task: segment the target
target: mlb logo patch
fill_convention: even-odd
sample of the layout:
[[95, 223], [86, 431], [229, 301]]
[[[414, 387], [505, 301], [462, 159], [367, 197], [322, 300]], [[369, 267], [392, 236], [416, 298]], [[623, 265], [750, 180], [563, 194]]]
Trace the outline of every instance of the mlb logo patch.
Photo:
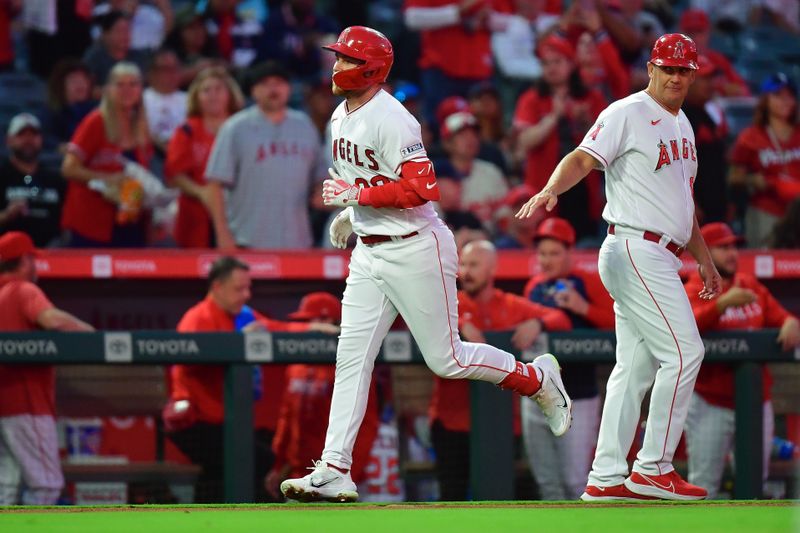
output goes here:
[[402, 156], [407, 156], [416, 152], [423, 150], [423, 145], [421, 142], [409, 146], [404, 148], [400, 151]]

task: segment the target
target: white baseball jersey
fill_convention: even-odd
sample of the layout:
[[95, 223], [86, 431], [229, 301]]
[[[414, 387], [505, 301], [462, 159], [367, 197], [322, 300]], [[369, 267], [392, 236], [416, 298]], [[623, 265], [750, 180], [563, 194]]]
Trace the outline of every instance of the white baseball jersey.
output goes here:
[[[349, 113], [346, 102], [342, 102], [333, 113], [331, 120], [332, 150], [333, 164], [340, 177], [348, 183], [364, 187], [378, 186], [398, 179], [402, 163], [413, 160], [426, 160], [427, 156], [421, 137], [421, 129], [417, 120], [393, 96], [380, 89], [368, 102]], [[354, 206], [352, 218], [353, 230], [358, 235], [380, 235], [401, 236], [423, 229], [438, 219], [432, 203], [428, 202], [420, 206], [406, 209], [394, 208], [374, 208], [366, 206]]]
[[682, 246], [689, 242], [693, 225], [694, 205], [692, 192], [697, 170], [697, 160], [694, 132], [682, 109], [676, 117], [660, 105], [647, 92], [641, 91], [613, 103], [603, 111], [578, 148], [588, 153], [598, 160], [606, 174], [606, 192], [607, 202], [602, 215], [608, 223], [661, 234]]

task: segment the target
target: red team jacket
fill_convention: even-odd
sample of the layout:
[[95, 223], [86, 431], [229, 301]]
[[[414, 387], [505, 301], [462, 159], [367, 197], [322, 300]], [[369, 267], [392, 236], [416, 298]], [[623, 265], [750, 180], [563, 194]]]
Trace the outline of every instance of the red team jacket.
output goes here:
[[[500, 331], [512, 329], [520, 323], [530, 319], [536, 318], [541, 320], [545, 330], [554, 331], [570, 329], [569, 320], [563, 312], [533, 303], [520, 296], [495, 289], [489, 304], [478, 304], [462, 291], [458, 293], [460, 323], [469, 322], [482, 331]], [[471, 412], [469, 398], [469, 381], [461, 379], [451, 380], [436, 377], [428, 416], [432, 422], [438, 420], [447, 430], [466, 432], [471, 428]], [[515, 424], [515, 434], [519, 434], [519, 402], [514, 402]]]
[[[0, 417], [25, 414], [34, 415], [55, 415], [55, 370], [53, 365], [0, 365]], [[40, 329], [36, 321], [41, 312], [54, 307], [39, 287], [31, 282], [0, 275], [0, 331], [16, 332], [33, 331]]]
[[[708, 331], [731, 330], [749, 330], [780, 327], [790, 315], [759, 281], [750, 274], [737, 273], [732, 283], [726, 287], [723, 293], [736, 283], [740, 286], [754, 291], [758, 296], [758, 300], [752, 304], [736, 308], [730, 308], [722, 315], [717, 311], [716, 300], [707, 301], [700, 299], [698, 295], [704, 284], [696, 272], [690, 276], [685, 286], [701, 334]], [[694, 390], [711, 404], [732, 409], [734, 405], [734, 371], [732, 365], [704, 363], [700, 370]], [[770, 390], [773, 379], [765, 365], [763, 371], [763, 388], [765, 401], [771, 398]]]
[[[294, 364], [286, 367], [286, 388], [280, 404], [278, 423], [272, 446], [275, 454], [275, 469], [287, 464], [291, 467], [290, 477], [302, 477], [308, 473], [306, 469], [319, 457], [320, 451], [324, 449], [326, 432], [331, 403], [335, 373], [335, 365], [316, 365]], [[374, 385], [370, 388], [367, 409], [354, 447], [351, 473], [353, 480], [357, 483], [363, 480], [373, 444], [378, 433], [379, 421], [377, 394]]]
[[[217, 365], [173, 365], [170, 369], [171, 400], [188, 399], [195, 409], [198, 421], [214, 424], [222, 424], [224, 417], [223, 398], [224, 368]], [[262, 365], [262, 378], [263, 394], [260, 400], [254, 402], [254, 426], [274, 431], [277, 425], [278, 407], [284, 388], [285, 365]], [[218, 307], [211, 297], [207, 297], [186, 312], [177, 326], [178, 332], [198, 332], [235, 331], [234, 318]], [[257, 318], [269, 331], [292, 331], [297, 332], [308, 331], [308, 323], [300, 322], [283, 322], [269, 319], [255, 312]]]
[[753, 194], [750, 200], [751, 205], [776, 216], [782, 216], [790, 202], [795, 198], [800, 197], [800, 127], [795, 127], [791, 138], [784, 143], [772, 138], [764, 127], [750, 126], [740, 133], [730, 155], [731, 163], [745, 167], [749, 173], [762, 173], [768, 185], [766, 190]]

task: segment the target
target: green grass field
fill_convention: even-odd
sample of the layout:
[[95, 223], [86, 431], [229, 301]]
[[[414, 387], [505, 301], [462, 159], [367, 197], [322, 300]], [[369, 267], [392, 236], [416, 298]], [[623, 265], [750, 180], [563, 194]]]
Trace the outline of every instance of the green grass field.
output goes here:
[[244, 532], [375, 533], [468, 532], [553, 532], [579, 532], [584, 533], [634, 531], [646, 533], [662, 532], [681, 533], [688, 531], [733, 533], [738, 532], [800, 532], [800, 502], [729, 502], [586, 505], [574, 502], [547, 503], [535, 502], [481, 502], [472, 504], [334, 505], [263, 505], [78, 507], [29, 508], [3, 508], [0, 512], [0, 533], [31, 532], [119, 533]]

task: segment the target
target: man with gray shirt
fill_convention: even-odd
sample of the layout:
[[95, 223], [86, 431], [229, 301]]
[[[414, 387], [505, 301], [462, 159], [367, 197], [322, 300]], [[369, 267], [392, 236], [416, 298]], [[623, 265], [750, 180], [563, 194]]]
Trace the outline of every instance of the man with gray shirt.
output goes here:
[[276, 62], [266, 62], [251, 69], [249, 78], [254, 105], [239, 112], [227, 120], [219, 130], [206, 169], [206, 177], [210, 186], [210, 209], [218, 247], [224, 249], [239, 247], [257, 248], [307, 249], [313, 245], [309, 215], [310, 201], [321, 199], [321, 183], [327, 175], [319, 134], [307, 114], [287, 108], [291, 88], [287, 72]]

